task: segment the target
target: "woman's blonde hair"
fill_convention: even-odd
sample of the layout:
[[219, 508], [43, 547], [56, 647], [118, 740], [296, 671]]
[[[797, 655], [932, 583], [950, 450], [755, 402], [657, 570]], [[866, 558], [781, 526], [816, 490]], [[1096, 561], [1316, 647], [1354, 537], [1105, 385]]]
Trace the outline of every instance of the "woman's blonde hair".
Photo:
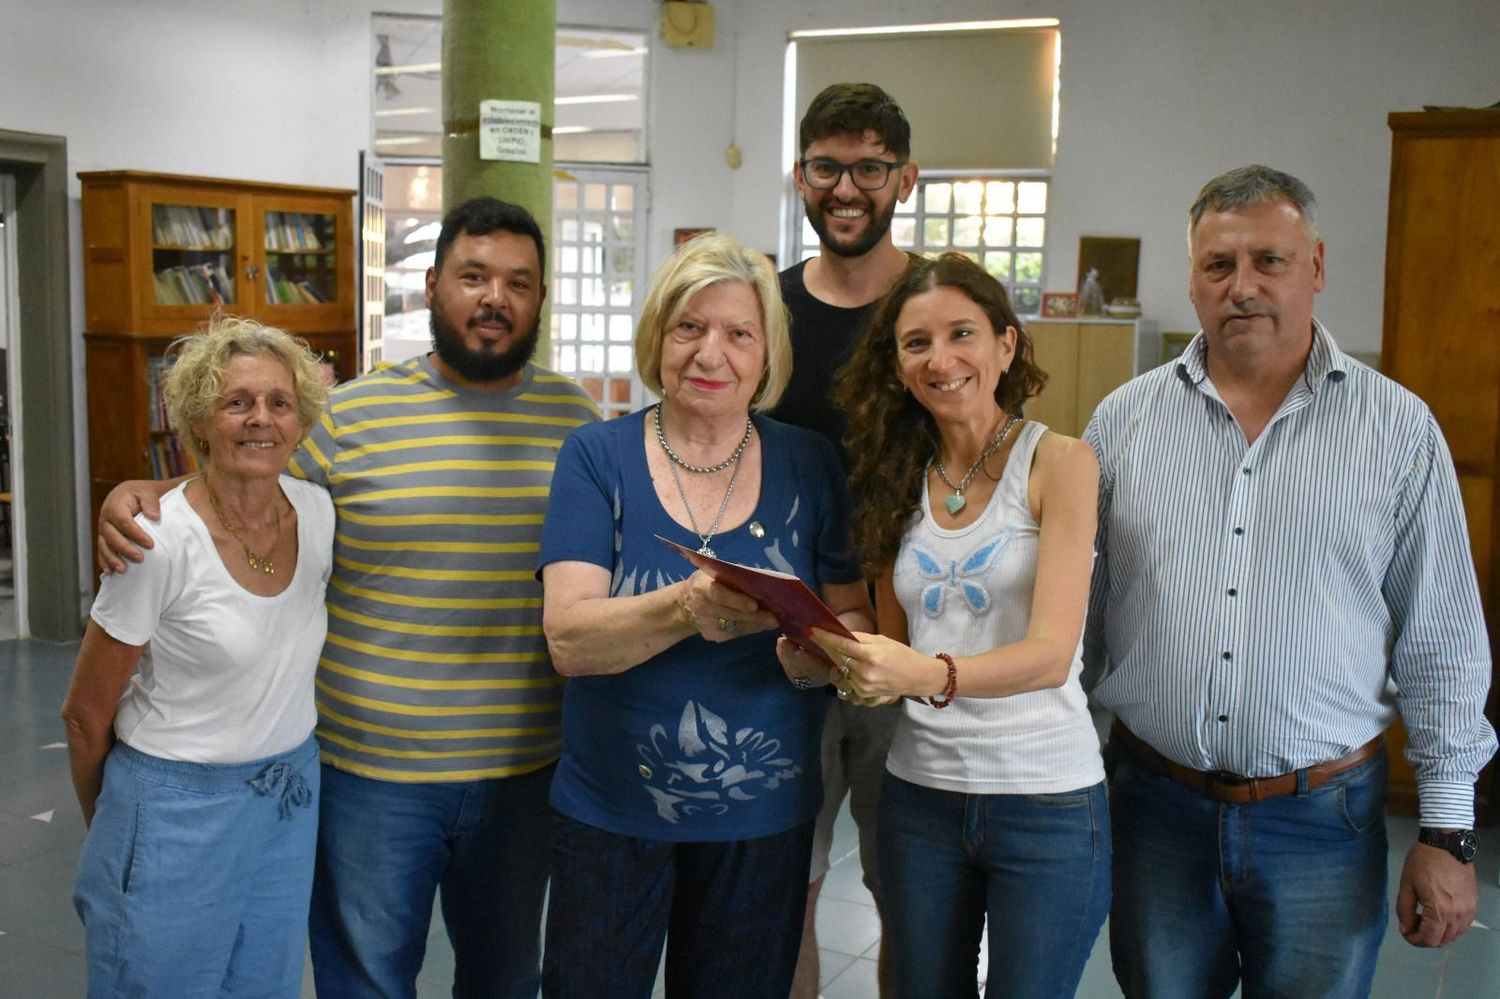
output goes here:
[[652, 284], [644, 302], [634, 344], [638, 374], [644, 386], [661, 396], [662, 390], [660, 371], [665, 334], [677, 324], [691, 299], [706, 288], [724, 282], [744, 282], [754, 290], [761, 306], [767, 349], [766, 367], [750, 408], [760, 412], [776, 405], [791, 375], [792, 357], [788, 319], [775, 269], [767, 257], [727, 235], [709, 231], [676, 247], [653, 275]]
[[161, 390], [171, 428], [201, 462], [207, 458], [208, 445], [193, 428], [210, 414], [223, 391], [225, 365], [236, 355], [267, 355], [279, 360], [291, 374], [301, 432], [299, 444], [325, 409], [328, 393], [320, 361], [305, 341], [286, 332], [243, 317], [222, 315], [213, 317], [201, 332], [180, 338], [170, 344], [165, 355], [172, 364], [161, 380]]

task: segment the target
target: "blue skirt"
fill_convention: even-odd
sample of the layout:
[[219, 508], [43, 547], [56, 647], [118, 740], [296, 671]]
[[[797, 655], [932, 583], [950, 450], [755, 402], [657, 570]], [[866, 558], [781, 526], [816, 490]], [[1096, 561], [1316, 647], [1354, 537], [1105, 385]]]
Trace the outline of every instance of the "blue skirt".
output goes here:
[[319, 781], [317, 744], [311, 735], [300, 747], [277, 756], [242, 764], [198, 764], [155, 758], [117, 742], [106, 759], [101, 792], [83, 850], [73, 902], [85, 926], [89, 997], [149, 996], [204, 997], [247, 995], [297, 997], [300, 993], [309, 900], [315, 855]]

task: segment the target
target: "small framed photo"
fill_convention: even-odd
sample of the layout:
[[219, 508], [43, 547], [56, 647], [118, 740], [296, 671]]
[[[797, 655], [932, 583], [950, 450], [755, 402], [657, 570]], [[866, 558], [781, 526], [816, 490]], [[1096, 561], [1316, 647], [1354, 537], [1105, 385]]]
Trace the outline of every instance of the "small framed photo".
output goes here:
[[1182, 355], [1195, 335], [1193, 332], [1162, 332], [1161, 337], [1161, 354], [1160, 361], [1164, 364], [1174, 360]]
[[689, 241], [700, 234], [713, 231], [712, 227], [702, 227], [700, 228], [678, 228], [674, 229], [674, 246], [681, 245]]
[[1076, 292], [1045, 292], [1042, 294], [1040, 315], [1044, 318], [1071, 318], [1077, 315], [1078, 296]]

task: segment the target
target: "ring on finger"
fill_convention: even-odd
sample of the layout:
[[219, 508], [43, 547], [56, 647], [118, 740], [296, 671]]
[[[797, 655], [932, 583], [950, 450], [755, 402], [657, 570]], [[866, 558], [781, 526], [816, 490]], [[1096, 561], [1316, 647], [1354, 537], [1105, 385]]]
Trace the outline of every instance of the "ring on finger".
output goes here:
[[850, 665], [852, 661], [852, 655], [846, 654], [843, 662], [840, 668], [842, 676], [846, 681], [849, 677], [850, 673]]
[[726, 634], [734, 634], [737, 630], [738, 626], [738, 622], [734, 620], [721, 617], [718, 620], [719, 629]]
[[793, 676], [789, 680], [796, 689], [804, 691], [809, 690], [814, 686], [811, 679], [805, 676]]
[[849, 691], [840, 687], [835, 687], [838, 698], [842, 700], [847, 700], [849, 697]]

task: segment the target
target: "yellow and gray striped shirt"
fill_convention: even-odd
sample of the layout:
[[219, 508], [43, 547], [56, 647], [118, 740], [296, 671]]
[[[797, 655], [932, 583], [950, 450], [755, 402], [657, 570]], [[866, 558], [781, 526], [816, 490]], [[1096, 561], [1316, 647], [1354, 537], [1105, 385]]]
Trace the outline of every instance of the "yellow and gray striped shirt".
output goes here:
[[316, 680], [322, 759], [339, 768], [373, 778], [400, 781], [465, 781], [527, 773], [550, 763], [559, 753], [562, 680], [550, 667], [541, 627], [541, 587], [534, 574], [557, 449], [573, 428], [599, 419], [595, 403], [571, 380], [528, 364], [517, 386], [504, 392], [472, 390], [446, 380], [424, 356], [362, 376], [332, 391], [328, 411], [291, 462], [293, 473], [329, 488], [338, 515], [333, 570], [327, 593], [329, 629]]

